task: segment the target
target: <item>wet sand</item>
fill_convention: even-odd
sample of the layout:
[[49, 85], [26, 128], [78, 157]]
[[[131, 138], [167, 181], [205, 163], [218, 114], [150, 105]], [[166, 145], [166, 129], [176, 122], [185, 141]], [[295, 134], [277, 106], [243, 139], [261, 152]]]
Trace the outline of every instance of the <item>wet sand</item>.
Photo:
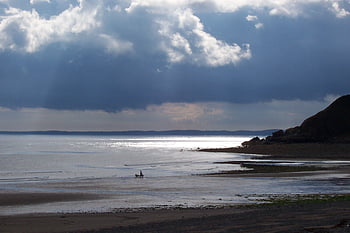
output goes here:
[[37, 204], [41, 204], [55, 202], [79, 201], [90, 200], [96, 200], [102, 197], [100, 195], [80, 193], [24, 193], [18, 192], [20, 193], [0, 193], [0, 209], [2, 205], [3, 206], [29, 205]]
[[[199, 232], [247, 232], [272, 233], [279, 232], [304, 233], [308, 232], [321, 233], [331, 233], [350, 232], [350, 198], [342, 200], [332, 200], [317, 202], [303, 202], [266, 205], [228, 206], [220, 208], [182, 208], [158, 209], [154, 208], [123, 210], [106, 213], [67, 213], [12, 215], [0, 216], [0, 232], [13, 233], [43, 233], [54, 232], [58, 233], [69, 232], [83, 233], [154, 232], [186, 232], [190, 233]], [[310, 145], [294, 144], [267, 147], [216, 149], [209, 151], [255, 154], [271, 154], [273, 158], [286, 159], [325, 159], [329, 158], [333, 160], [350, 159], [350, 150], [349, 145], [324, 145], [320, 144]], [[15, 194], [3, 192], [0, 196], [0, 206], [7, 206], [82, 200], [93, 200], [101, 197], [95, 195], [60, 193], [21, 193]], [[280, 173], [284, 176], [306, 175], [308, 171], [294, 172]], [[264, 174], [268, 176], [278, 176], [278, 173], [262, 173], [248, 174], [253, 176], [264, 177]], [[343, 167], [338, 172], [349, 174], [349, 167]], [[337, 172], [333, 171], [309, 171], [313, 173], [322, 172]], [[245, 176], [245, 174], [230, 174], [236, 176]]]
[[[261, 233], [268, 232], [303, 232], [350, 232], [350, 195], [345, 199], [335, 199], [319, 202], [303, 202], [266, 205], [254, 205], [219, 206], [212, 208], [181, 208], [173, 207], [165, 208], [117, 209], [107, 213], [94, 213], [90, 212], [76, 213], [39, 213], [16, 215], [0, 215], [0, 232], [13, 233], [47, 233], [52, 232], [56, 233], [71, 232], [87, 233], [148, 232], [229, 232], [257, 232]], [[106, 197], [94, 194], [76, 193], [9, 193], [0, 193], [0, 209], [9, 206], [29, 206], [33, 203], [33, 208], [39, 203], [57, 203], [83, 200], [88, 201]]]
[[334, 201], [319, 202], [265, 205], [241, 206], [212, 209], [202, 209], [198, 208], [190, 209], [147, 209], [135, 210], [131, 212], [99, 213], [51, 214], [39, 214], [4, 216], [0, 216], [0, 232], [13, 233], [41, 233], [56, 232], [56, 233], [67, 232], [93, 233], [142, 232], [248, 232], [252, 233], [257, 232], [261, 233], [284, 232], [350, 232], [350, 201], [346, 200]]
[[301, 177], [313, 175], [322, 175], [343, 174], [347, 175], [350, 174], [350, 163], [342, 161], [334, 161], [328, 164], [324, 162], [322, 165], [323, 160], [318, 162], [316, 161], [312, 161], [312, 165], [309, 160], [307, 165], [293, 165], [293, 160], [284, 161], [285, 166], [280, 164], [281, 161], [274, 160], [264, 161], [255, 160], [250, 162], [246, 161], [233, 161], [221, 162], [219, 163], [234, 164], [240, 164], [240, 166], [250, 170], [239, 170], [223, 171], [218, 173], [214, 173], [204, 174], [204, 176], [237, 177], [235, 178], [244, 177], [285, 177]]

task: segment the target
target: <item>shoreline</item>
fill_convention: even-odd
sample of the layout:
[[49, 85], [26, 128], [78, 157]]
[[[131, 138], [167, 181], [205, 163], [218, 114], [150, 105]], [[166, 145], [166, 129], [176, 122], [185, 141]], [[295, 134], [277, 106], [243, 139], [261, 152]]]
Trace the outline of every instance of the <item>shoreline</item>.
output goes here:
[[[214, 206], [196, 207], [156, 207], [133, 209], [114, 209], [109, 212], [39, 213], [11, 215], [0, 215], [0, 232], [33, 233], [46, 233], [51, 232], [55, 233], [72, 232], [78, 233], [159, 232], [184, 232], [188, 233], [201, 232], [234, 232], [265, 233], [282, 232], [317, 233], [321, 232], [334, 233], [350, 231], [350, 195], [346, 193], [336, 194], [315, 194], [316, 199], [323, 195], [331, 197], [323, 200], [309, 200], [306, 196], [295, 194], [290, 196], [267, 194], [255, 196], [257, 202], [272, 198], [272, 204], [240, 204], [234, 205], [226, 204]], [[309, 159], [314, 160], [326, 160], [330, 158], [334, 160], [350, 160], [350, 149], [348, 144], [344, 146], [317, 144], [288, 144], [290, 145], [255, 146], [220, 149], [207, 149], [199, 151], [240, 153], [249, 154], [270, 154], [269, 158], [265, 156], [259, 158], [297, 160]], [[20, 193], [14, 194], [9, 192], [0, 194], [0, 207], [28, 205], [43, 204], [54, 202], [85, 201], [93, 201], [103, 196], [95, 194], [77, 193]], [[222, 176], [239, 177], [291, 177], [318, 174], [328, 174], [339, 173], [350, 174], [350, 164], [340, 166], [333, 169], [315, 169], [294, 167], [291, 171], [281, 165], [276, 172], [274, 165], [267, 165], [273, 170], [266, 170], [262, 161], [255, 164], [248, 163], [256, 169], [253, 173], [245, 172], [234, 174], [208, 174]], [[347, 197], [343, 199], [330, 198], [334, 195]], [[233, 162], [227, 161], [226, 163], [244, 163], [247, 161], [237, 161]]]
[[[309, 175], [342, 173], [346, 174], [350, 174], [350, 144], [346, 143], [277, 143], [273, 144], [256, 144], [244, 146], [225, 148], [199, 149], [199, 152], [229, 153], [246, 154], [256, 161], [232, 161], [220, 162], [218, 163], [234, 164], [238, 164], [242, 167], [247, 168], [247, 170], [240, 170], [224, 171], [219, 173], [205, 174], [208, 176], [246, 177], [297, 177]], [[299, 165], [292, 165], [294, 162], [305, 162], [305, 164]], [[321, 163], [325, 161], [332, 161], [332, 163]], [[279, 164], [282, 160], [284, 164]], [[286, 163], [290, 163], [291, 165], [286, 165]]]
[[254, 158], [283, 159], [290, 159], [301, 160], [305, 159], [318, 160], [350, 160], [350, 144], [342, 143], [303, 143], [279, 144], [271, 144], [251, 145], [244, 147], [217, 148], [209, 149], [200, 149], [197, 151], [204, 152], [214, 152], [237, 153], [255, 155], [265, 155], [264, 157], [258, 156]]
[[[344, 232], [349, 229], [350, 217], [350, 195], [342, 195], [340, 199], [336, 196], [330, 195], [323, 200], [317, 199], [317, 195], [310, 200], [306, 197], [297, 197], [295, 201], [289, 197], [285, 198], [280, 198], [272, 197], [272, 204], [261, 204], [230, 206], [224, 206], [220, 208], [180, 208], [158, 209], [147, 208], [139, 210], [102, 213], [77, 213], [31, 214], [7, 216], [0, 216], [0, 232], [33, 233], [39, 233], [50, 232], [59, 233], [68, 232], [93, 233], [122, 232], [124, 233], [133, 232], [244, 232], [318, 232], [322, 229], [326, 232]], [[331, 231], [333, 230], [343, 230], [345, 231]]]

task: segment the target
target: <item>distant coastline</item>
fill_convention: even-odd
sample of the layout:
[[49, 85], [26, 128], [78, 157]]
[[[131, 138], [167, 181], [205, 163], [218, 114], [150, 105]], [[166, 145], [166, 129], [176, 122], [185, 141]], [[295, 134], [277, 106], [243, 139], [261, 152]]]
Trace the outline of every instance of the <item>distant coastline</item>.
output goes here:
[[232, 131], [222, 130], [211, 130], [207, 131], [197, 130], [177, 130], [155, 131], [144, 131], [140, 130], [128, 131], [62, 131], [58, 130], [36, 131], [0, 131], [0, 135], [75, 135], [80, 136], [78, 135], [84, 136], [82, 135], [91, 136], [154, 136], [152, 135], [159, 136], [265, 136], [269, 135], [278, 129], [268, 129], [266, 130], [257, 130], [259, 131], [243, 130]]

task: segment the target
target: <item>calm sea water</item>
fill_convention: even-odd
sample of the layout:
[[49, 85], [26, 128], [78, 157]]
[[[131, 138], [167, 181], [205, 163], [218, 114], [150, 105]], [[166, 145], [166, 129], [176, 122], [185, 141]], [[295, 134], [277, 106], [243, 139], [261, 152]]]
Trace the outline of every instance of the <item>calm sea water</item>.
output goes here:
[[77, 178], [131, 177], [140, 170], [148, 177], [200, 174], [227, 169], [232, 169], [232, 166], [214, 164], [214, 162], [229, 160], [237, 157], [231, 154], [200, 153], [192, 150], [199, 148], [217, 148], [240, 145], [242, 141], [250, 139], [246, 137], [218, 137], [204, 136], [200, 137], [182, 136], [168, 136], [164, 137], [152, 136], [56, 136], [26, 135], [20, 136], [0, 135], [0, 176], [2, 180], [7, 179], [18, 180], [25, 179], [29, 180], [48, 179]]
[[[230, 153], [209, 153], [193, 151], [198, 148], [217, 148], [238, 146], [249, 137], [217, 136], [111, 136], [76, 136], [0, 135], [0, 193], [22, 192], [59, 193], [78, 193], [101, 194], [103, 198], [92, 201], [81, 201], [1, 207], [0, 214], [10, 214], [40, 212], [46, 212], [109, 211], [121, 208], [133, 208], [161, 206], [195, 206], [229, 204], [247, 202], [249, 196], [259, 194], [320, 193], [341, 193], [350, 191], [349, 179], [348, 174], [331, 174], [315, 176], [280, 178], [258, 178], [207, 177], [196, 175], [229, 170], [242, 169], [239, 165], [225, 164], [219, 164], [214, 162], [238, 160], [250, 160], [250, 156]], [[145, 175], [145, 179], [135, 179], [134, 174], [142, 170]]]

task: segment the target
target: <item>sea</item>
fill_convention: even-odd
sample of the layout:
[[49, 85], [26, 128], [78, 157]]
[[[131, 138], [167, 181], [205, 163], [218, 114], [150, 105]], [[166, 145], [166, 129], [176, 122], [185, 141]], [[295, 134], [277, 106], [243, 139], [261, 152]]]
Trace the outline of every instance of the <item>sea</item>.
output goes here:
[[[304, 176], [286, 177], [240, 177], [208, 176], [204, 175], [226, 171], [247, 169], [237, 164], [217, 163], [231, 161], [255, 161], [254, 155], [231, 153], [217, 153], [201, 152], [196, 149], [235, 147], [254, 136], [230, 136], [222, 135], [208, 136], [134, 135], [12, 135], [2, 134], [0, 138], [0, 193], [59, 193], [92, 194], [100, 197], [93, 200], [80, 200], [5, 206], [0, 207], [0, 215], [34, 213], [79, 212], [105, 212], [145, 208], [202, 207], [231, 205], [255, 202], [265, 195], [309, 194], [322, 193], [348, 193], [350, 189], [349, 174], [336, 173], [332, 174], [312, 174]], [[144, 178], [134, 178], [140, 171], [144, 174]], [[306, 160], [295, 164], [307, 163]]]

